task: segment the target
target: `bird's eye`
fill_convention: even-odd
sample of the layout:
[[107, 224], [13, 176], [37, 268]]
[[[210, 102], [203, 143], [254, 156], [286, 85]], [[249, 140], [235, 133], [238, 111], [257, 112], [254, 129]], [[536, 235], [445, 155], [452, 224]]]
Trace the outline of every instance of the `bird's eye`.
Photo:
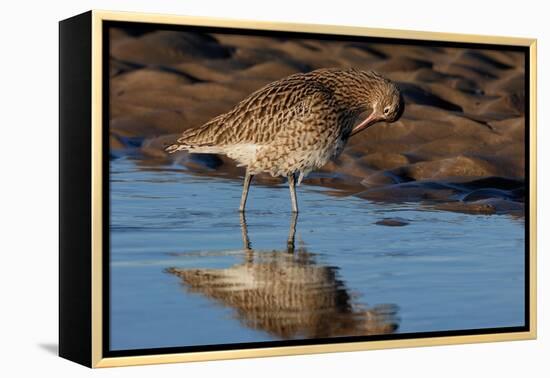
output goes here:
[[389, 113], [390, 109], [391, 108], [387, 107], [384, 109], [384, 114], [387, 115]]

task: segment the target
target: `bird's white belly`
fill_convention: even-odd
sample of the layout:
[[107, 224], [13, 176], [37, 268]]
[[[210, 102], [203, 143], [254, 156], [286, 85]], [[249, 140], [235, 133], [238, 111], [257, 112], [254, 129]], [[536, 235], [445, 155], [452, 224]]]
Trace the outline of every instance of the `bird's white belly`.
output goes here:
[[268, 172], [273, 176], [286, 176], [291, 173], [300, 173], [299, 182], [301, 182], [302, 178], [310, 172], [323, 166], [333, 157], [342, 152], [345, 144], [344, 140], [338, 139], [332, 143], [328, 144], [318, 148], [303, 148], [290, 149], [282, 147], [275, 147], [268, 145], [260, 145], [253, 143], [241, 143], [223, 147], [223, 153], [236, 161], [238, 166], [245, 166], [250, 169], [250, 173], [255, 174], [262, 172]]
[[232, 145], [224, 148], [224, 151], [227, 156], [233, 159], [238, 162], [238, 166], [247, 166], [255, 161], [258, 149], [258, 145], [253, 143], [241, 143], [239, 144]]

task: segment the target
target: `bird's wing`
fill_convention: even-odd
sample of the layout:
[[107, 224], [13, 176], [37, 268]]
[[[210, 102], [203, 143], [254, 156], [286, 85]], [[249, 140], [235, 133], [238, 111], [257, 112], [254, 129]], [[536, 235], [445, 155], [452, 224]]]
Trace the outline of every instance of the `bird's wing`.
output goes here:
[[300, 182], [304, 175], [313, 169], [323, 166], [332, 155], [340, 134], [338, 115], [336, 111], [333, 97], [329, 93], [319, 92], [309, 96], [296, 106], [292, 112], [292, 116], [278, 129], [268, 143], [261, 144], [254, 161], [248, 168], [253, 171], [269, 170], [273, 176], [285, 176], [293, 172], [300, 172]]
[[285, 128], [292, 122], [311, 113], [313, 107], [319, 100], [326, 101], [332, 94], [327, 88], [315, 81], [311, 80], [304, 74], [295, 74], [267, 85], [253, 93], [238, 104], [230, 111], [218, 116], [199, 128], [186, 130], [178, 140], [176, 145], [201, 146], [224, 146], [241, 143], [252, 143], [262, 145], [270, 142]]

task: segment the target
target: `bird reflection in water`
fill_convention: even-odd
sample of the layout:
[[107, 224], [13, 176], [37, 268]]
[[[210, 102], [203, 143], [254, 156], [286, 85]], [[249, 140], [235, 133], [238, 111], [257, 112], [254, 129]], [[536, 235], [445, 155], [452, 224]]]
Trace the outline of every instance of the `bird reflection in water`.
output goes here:
[[286, 339], [368, 335], [393, 333], [398, 328], [395, 305], [381, 305], [369, 308], [353, 302], [353, 298], [344, 282], [339, 279], [336, 267], [319, 265], [312, 254], [302, 245], [295, 247], [295, 241], [297, 214], [293, 213], [286, 250], [256, 251], [251, 247], [244, 213], [241, 213], [241, 226], [245, 258], [244, 262], [225, 269], [187, 269], [169, 268], [165, 270], [180, 277], [184, 286], [191, 292], [201, 294], [235, 310], [237, 318], [248, 327], [264, 331], [277, 338]]

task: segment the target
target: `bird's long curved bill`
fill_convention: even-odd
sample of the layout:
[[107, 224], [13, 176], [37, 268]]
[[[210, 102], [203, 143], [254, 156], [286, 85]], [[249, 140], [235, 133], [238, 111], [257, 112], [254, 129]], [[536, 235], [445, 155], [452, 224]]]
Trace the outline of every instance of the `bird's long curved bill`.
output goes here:
[[359, 124], [352, 129], [350, 136], [352, 136], [365, 129], [369, 126], [377, 122], [377, 119], [374, 111], [368, 117]]

